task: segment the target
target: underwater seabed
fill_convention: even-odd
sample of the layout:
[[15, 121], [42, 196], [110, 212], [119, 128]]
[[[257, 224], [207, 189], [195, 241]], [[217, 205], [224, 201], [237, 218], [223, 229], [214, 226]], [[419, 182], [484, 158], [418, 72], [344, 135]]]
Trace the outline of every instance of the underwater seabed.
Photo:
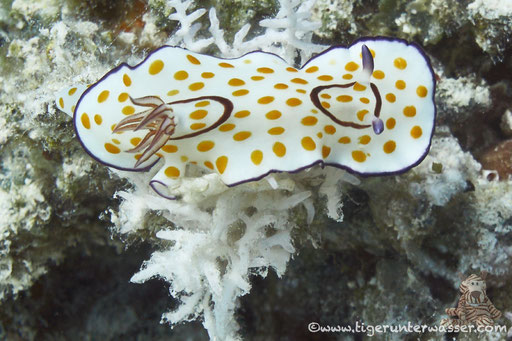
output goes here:
[[[5, 0], [0, 2], [0, 125], [1, 164], [0, 179], [0, 339], [13, 340], [121, 339], [126, 340], [321, 340], [352, 339], [352, 333], [311, 331], [310, 323], [329, 326], [424, 324], [437, 327], [446, 316], [445, 309], [456, 307], [461, 273], [466, 276], [487, 271], [487, 298], [505, 315], [494, 322], [510, 329], [512, 313], [512, 156], [512, 56], [509, 39], [512, 22], [512, 2], [492, 0], [404, 1], [306, 0], [225, 1], [133, 0], [123, 2], [59, 0]], [[296, 68], [331, 45], [346, 45], [365, 36], [392, 36], [419, 44], [431, 60], [436, 80], [436, 125], [429, 153], [420, 164], [399, 176], [361, 177], [336, 168], [315, 166], [294, 174], [276, 173], [258, 181], [227, 188], [217, 175], [191, 166], [171, 190], [181, 198], [173, 201], [157, 195], [147, 184], [157, 171], [134, 173], [107, 168], [90, 157], [77, 140], [71, 119], [54, 104], [55, 93], [72, 84], [92, 84], [121, 63], [136, 65], [153, 50], [166, 44], [222, 58], [234, 58], [256, 49], [274, 53]], [[443, 333], [378, 334], [377, 338], [440, 339]], [[507, 332], [475, 334], [459, 333], [458, 339], [506, 339]], [[363, 332], [356, 337], [369, 339]]]

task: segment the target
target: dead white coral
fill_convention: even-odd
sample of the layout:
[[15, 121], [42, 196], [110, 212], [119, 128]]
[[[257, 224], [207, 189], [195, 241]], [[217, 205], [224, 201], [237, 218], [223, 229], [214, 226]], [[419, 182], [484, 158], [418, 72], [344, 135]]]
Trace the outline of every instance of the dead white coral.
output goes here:
[[261, 50], [276, 53], [290, 63], [294, 62], [298, 52], [302, 62], [310, 58], [313, 53], [322, 51], [323, 46], [311, 43], [313, 32], [320, 27], [322, 23], [311, 20], [312, 10], [315, 0], [302, 1], [296, 0], [279, 0], [280, 9], [275, 18], [261, 20], [259, 26], [266, 28], [264, 33], [249, 40], [245, 40], [251, 28], [249, 24], [244, 25], [235, 35], [233, 43], [231, 45], [224, 39], [224, 32], [217, 17], [216, 10], [212, 7], [208, 13], [210, 24], [209, 31], [212, 37], [206, 38], [198, 38], [197, 35], [202, 26], [199, 20], [207, 11], [203, 9], [190, 10], [193, 1], [173, 0], [166, 2], [166, 8], [174, 12], [168, 17], [171, 21], [179, 21], [179, 28], [165, 44], [169, 45], [182, 46], [190, 50], [198, 52], [213, 44], [219, 49], [222, 57], [237, 57], [255, 50]]
[[196, 37], [198, 31], [201, 29], [202, 25], [195, 22], [207, 12], [206, 9], [199, 9], [188, 13], [190, 7], [194, 2], [190, 0], [183, 1], [181, 0], [170, 0], [166, 4], [176, 11], [169, 16], [170, 20], [179, 22], [179, 28], [166, 43], [166, 44], [174, 46], [182, 46], [192, 51], [199, 52], [214, 42], [212, 38], [200, 39]]
[[154, 277], [163, 278], [171, 284], [171, 294], [180, 299], [181, 303], [176, 310], [163, 315], [163, 320], [174, 324], [203, 317], [203, 323], [212, 339], [228, 340], [237, 338], [238, 327], [235, 317], [237, 298], [248, 293], [250, 289], [249, 275], [252, 273], [266, 275], [268, 268], [273, 268], [279, 277], [284, 273], [288, 260], [295, 250], [292, 244], [290, 232], [295, 226], [290, 216], [290, 209], [299, 204], [310, 196], [310, 192], [301, 192], [291, 195], [283, 191], [265, 191], [252, 193], [241, 190], [228, 190], [217, 197], [214, 206], [210, 207], [211, 215], [201, 208], [184, 205], [189, 214], [173, 221], [177, 226], [188, 225], [193, 227], [159, 231], [156, 236], [164, 240], [172, 241], [173, 245], [166, 250], [153, 253], [150, 260], [145, 263], [143, 269], [131, 279], [135, 282], [143, 282]]

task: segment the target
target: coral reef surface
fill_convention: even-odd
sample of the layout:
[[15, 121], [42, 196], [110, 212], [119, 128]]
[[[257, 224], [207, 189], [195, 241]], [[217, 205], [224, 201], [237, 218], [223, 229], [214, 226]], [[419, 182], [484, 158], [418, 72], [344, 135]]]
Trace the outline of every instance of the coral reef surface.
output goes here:
[[[78, 1], [74, 0], [1, 0], [0, 5], [0, 215], [0, 339], [15, 340], [103, 339], [144, 340], [330, 340], [357, 337], [352, 333], [315, 333], [307, 328], [313, 322], [326, 326], [426, 324], [434, 327], [445, 317], [445, 308], [455, 307], [459, 274], [489, 272], [487, 296], [505, 316], [495, 322], [510, 329], [512, 314], [512, 165], [511, 161], [512, 53], [509, 34], [512, 28], [511, 1], [484, 0], [386, 0], [380, 1], [324, 0], [203, 1], [181, 0]], [[192, 167], [173, 190], [181, 196], [174, 202], [156, 195], [147, 185], [153, 174], [124, 172], [108, 169], [87, 156], [76, 139], [70, 118], [56, 108], [53, 97], [61, 88], [78, 83], [93, 83], [120, 63], [137, 64], [152, 50], [166, 43], [221, 57], [235, 57], [254, 50], [273, 52], [297, 67], [330, 45], [347, 45], [360, 36], [394, 36], [421, 44], [431, 60], [437, 79], [437, 120], [430, 153], [421, 164], [402, 175], [366, 178], [358, 177], [338, 169], [315, 167], [296, 174], [274, 174], [259, 181], [228, 188], [213, 174], [205, 174]], [[442, 332], [384, 334], [379, 337], [431, 340], [444, 337]], [[459, 334], [459, 339], [506, 339], [507, 331], [478, 334]]]

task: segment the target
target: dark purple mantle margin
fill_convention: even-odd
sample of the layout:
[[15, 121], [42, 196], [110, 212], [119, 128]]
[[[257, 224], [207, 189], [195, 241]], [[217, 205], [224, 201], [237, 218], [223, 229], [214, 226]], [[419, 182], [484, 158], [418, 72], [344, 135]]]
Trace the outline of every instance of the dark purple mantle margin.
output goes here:
[[[236, 186], [248, 182], [261, 180], [263, 178], [272, 173], [280, 173], [284, 172], [291, 173], [296, 173], [319, 164], [321, 167], [330, 166], [345, 170], [353, 174], [365, 177], [372, 176], [376, 176], [395, 175], [403, 173], [420, 164], [429, 152], [435, 128], [435, 119], [437, 115], [437, 110], [435, 104], [435, 100], [436, 82], [433, 69], [429, 58], [418, 44], [397, 38], [380, 36], [374, 37], [365, 37], [359, 38], [347, 46], [337, 45], [332, 46], [310, 59], [298, 69], [303, 69], [316, 58], [334, 49], [342, 48], [347, 49], [360, 42], [377, 41], [381, 41], [398, 42], [415, 48], [423, 56], [432, 76], [433, 90], [430, 97], [434, 105], [434, 121], [433, 128], [431, 132], [428, 145], [423, 154], [419, 157], [417, 161], [399, 170], [391, 172], [383, 172], [363, 173], [355, 171], [349, 167], [334, 163], [327, 163], [320, 159], [303, 167], [290, 171], [270, 170], [266, 173], [257, 177], [248, 179], [232, 184], [226, 186], [231, 187]], [[85, 91], [81, 96], [77, 103], [76, 107], [77, 109], [81, 101], [87, 93], [107, 77], [117, 72], [124, 66], [132, 70], [137, 68], [142, 64], [153, 54], [161, 49], [171, 47], [165, 44], [147, 55], [139, 64], [133, 66], [123, 63], [111, 70]], [[94, 156], [94, 154], [87, 149], [81, 140], [76, 127], [77, 114], [76, 109], [73, 116], [73, 121], [76, 134], [80, 143], [85, 150], [93, 159], [110, 167], [121, 170], [142, 172], [143, 171], [149, 171], [160, 159], [143, 168], [125, 168], [112, 165], [101, 160]], [[234, 60], [242, 58], [252, 53], [265, 53], [273, 55], [283, 60], [281, 57], [272, 53], [261, 51], [253, 51], [239, 57], [227, 59], [209, 56], [221, 60]], [[164, 197], [173, 200], [177, 198], [164, 195], [153, 187], [152, 182], [155, 181], [167, 187], [163, 182], [155, 180], [151, 180], [150, 185], [156, 193]]]

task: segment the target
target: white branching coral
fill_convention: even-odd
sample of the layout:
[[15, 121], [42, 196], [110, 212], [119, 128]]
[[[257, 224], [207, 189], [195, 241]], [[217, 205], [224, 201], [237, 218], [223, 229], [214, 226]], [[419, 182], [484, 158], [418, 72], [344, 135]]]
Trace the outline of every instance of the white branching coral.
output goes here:
[[202, 23], [196, 22], [207, 12], [204, 8], [190, 11], [192, 1], [171, 0], [166, 3], [166, 8], [173, 8], [175, 12], [169, 16], [169, 20], [179, 21], [179, 28], [165, 44], [175, 46], [181, 46], [193, 51], [201, 51], [213, 44], [219, 49], [222, 57], [237, 57], [255, 50], [262, 50], [275, 53], [282, 57], [289, 63], [293, 63], [299, 52], [302, 61], [309, 59], [313, 53], [320, 51], [325, 47], [311, 43], [312, 33], [320, 27], [321, 23], [310, 20], [312, 10], [315, 0], [302, 1], [296, 0], [279, 0], [280, 9], [275, 18], [261, 20], [259, 24], [266, 29], [264, 33], [249, 40], [245, 40], [251, 28], [251, 24], [246, 24], [235, 34], [233, 42], [230, 46], [224, 38], [224, 32], [220, 25], [215, 8], [211, 8], [208, 13], [210, 24], [209, 31], [212, 37], [199, 39], [195, 36], [202, 27]]
[[168, 1], [168, 5], [176, 11], [168, 17], [171, 20], [179, 22], [180, 27], [167, 42], [168, 45], [175, 46], [182, 46], [192, 51], [200, 51], [211, 44], [214, 40], [212, 38], [204, 39], [197, 39], [196, 36], [202, 25], [199, 23], [193, 23], [196, 21], [206, 13], [206, 9], [199, 9], [187, 14], [187, 12], [194, 1], [188, 0], [189, 1], [173, 0]]
[[[166, 251], [155, 252], [140, 272], [133, 276], [132, 281], [141, 282], [153, 277], [163, 278], [171, 284], [171, 294], [180, 299], [181, 304], [177, 310], [164, 314], [163, 319], [173, 324], [202, 317], [211, 338], [226, 339], [236, 339], [237, 324], [234, 315], [238, 297], [248, 293], [250, 289], [249, 274], [256, 274], [266, 276], [267, 269], [271, 267], [280, 276], [284, 273], [288, 260], [295, 250], [291, 240], [291, 230], [296, 226], [291, 217], [291, 209], [311, 197], [311, 192], [298, 190], [291, 192], [284, 190], [275, 191], [268, 186], [260, 185], [253, 189], [247, 188], [226, 189], [223, 193], [196, 204], [177, 202], [170, 205], [162, 202], [162, 213], [180, 228], [173, 230], [158, 231], [157, 237], [173, 243]], [[141, 200], [124, 193], [125, 203], [129, 205], [131, 200]], [[145, 199], [151, 201], [151, 193]], [[187, 214], [178, 214], [184, 210]]]
[[[119, 176], [129, 179], [135, 187], [132, 191], [117, 193], [123, 199], [118, 212], [111, 211], [112, 219], [118, 232], [125, 234], [135, 233], [141, 229], [147, 212], [156, 212], [168, 221], [168, 226], [160, 227], [155, 236], [162, 241], [162, 250], [154, 253], [131, 281], [141, 283], [157, 276], [171, 283], [170, 292], [180, 303], [177, 309], [163, 315], [162, 320], [172, 324], [201, 319], [211, 339], [226, 340], [239, 339], [235, 313], [238, 298], [250, 292], [250, 275], [266, 276], [270, 268], [280, 276], [284, 274], [288, 260], [295, 251], [291, 235], [293, 228], [311, 223], [315, 213], [311, 189], [315, 188], [327, 198], [328, 216], [341, 221], [339, 181], [358, 182], [356, 178], [339, 169], [330, 169], [326, 172], [318, 167], [295, 175], [275, 174], [262, 180], [229, 188], [224, 185], [216, 174], [203, 174], [192, 166], [187, 170], [187, 177], [176, 181], [171, 192], [180, 196], [180, 200], [170, 201], [155, 194], [147, 185], [154, 173], [140, 174], [116, 172]], [[167, 9], [172, 9], [169, 20], [180, 22], [176, 32], [166, 43], [181, 46], [194, 51], [199, 51], [213, 44], [218, 48], [221, 57], [236, 57], [257, 49], [276, 53], [292, 64], [300, 56], [301, 63], [324, 47], [311, 43], [312, 32], [321, 25], [309, 19], [314, 1], [280, 0], [280, 9], [275, 18], [262, 20], [259, 24], [266, 29], [263, 34], [246, 40], [251, 27], [247, 24], [236, 33], [231, 44], [226, 42], [223, 31], [214, 8], [208, 12], [211, 37], [196, 38], [203, 25], [197, 21], [208, 11], [202, 9], [191, 9], [191, 1], [172, 0], [165, 3]]]
[[266, 276], [271, 267], [279, 277], [283, 275], [288, 261], [295, 250], [291, 236], [292, 230], [300, 224], [306, 224], [312, 221], [315, 213], [311, 191], [304, 188], [305, 183], [327, 184], [330, 189], [319, 189], [327, 195], [327, 204], [334, 218], [341, 219], [338, 207], [341, 192], [337, 182], [358, 180], [341, 170], [332, 168], [326, 173], [319, 168], [292, 175], [275, 175], [270, 179], [229, 188], [223, 185], [217, 174], [210, 174], [200, 177], [185, 178], [177, 190], [186, 189], [186, 196], [177, 201], [170, 201], [155, 194], [146, 184], [144, 175], [120, 172], [119, 175], [129, 178], [135, 185], [134, 191], [118, 193], [123, 200], [118, 212], [112, 212], [112, 219], [121, 233], [132, 233], [141, 228], [146, 212], [156, 211], [169, 222], [169, 227], [155, 233], [168, 248], [154, 253], [139, 272], [133, 276], [132, 281], [139, 283], [155, 277], [162, 278], [169, 282], [171, 294], [180, 300], [181, 304], [176, 310], [163, 314], [163, 321], [174, 324], [201, 318], [212, 339], [227, 340], [237, 339], [238, 326], [235, 317], [237, 298], [248, 293], [251, 287], [249, 279], [250, 275]]

